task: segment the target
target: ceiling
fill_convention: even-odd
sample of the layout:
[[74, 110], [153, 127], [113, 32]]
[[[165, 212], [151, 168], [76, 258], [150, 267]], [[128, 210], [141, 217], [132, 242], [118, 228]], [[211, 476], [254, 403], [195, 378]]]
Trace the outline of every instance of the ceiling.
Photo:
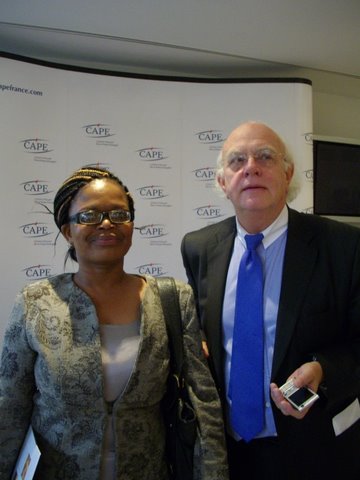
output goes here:
[[1, 0], [0, 19], [0, 51], [41, 60], [76, 66], [126, 72], [205, 77], [238, 77], [266, 69], [270, 77], [286, 67], [302, 67], [360, 77], [360, 0], [254, 0], [25, 0]]

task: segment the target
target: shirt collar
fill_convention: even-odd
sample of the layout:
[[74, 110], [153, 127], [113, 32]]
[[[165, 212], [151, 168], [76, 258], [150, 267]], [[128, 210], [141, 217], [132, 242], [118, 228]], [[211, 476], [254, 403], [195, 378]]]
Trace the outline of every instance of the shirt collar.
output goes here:
[[[265, 236], [262, 242], [265, 249], [270, 245], [278, 238], [287, 230], [288, 222], [288, 209], [286, 204], [279, 215], [273, 223], [264, 230], [257, 233], [261, 233]], [[237, 231], [237, 235], [245, 248], [246, 248], [245, 235], [250, 234], [241, 226], [236, 218]]]

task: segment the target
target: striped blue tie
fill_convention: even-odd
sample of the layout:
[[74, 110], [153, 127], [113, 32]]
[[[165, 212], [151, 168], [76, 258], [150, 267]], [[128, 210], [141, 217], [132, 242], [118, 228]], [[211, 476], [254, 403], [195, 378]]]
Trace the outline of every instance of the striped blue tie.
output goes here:
[[241, 260], [238, 275], [231, 365], [229, 389], [229, 394], [232, 403], [230, 420], [233, 429], [244, 441], [249, 441], [262, 431], [264, 424], [264, 368], [263, 364], [264, 352], [263, 327], [263, 277], [261, 260], [256, 250], [263, 238], [262, 234], [245, 235], [247, 248]]

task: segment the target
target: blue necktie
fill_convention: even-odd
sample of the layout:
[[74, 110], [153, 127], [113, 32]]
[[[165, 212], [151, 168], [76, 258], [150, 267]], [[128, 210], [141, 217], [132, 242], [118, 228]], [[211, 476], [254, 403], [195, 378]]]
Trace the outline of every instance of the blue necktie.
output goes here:
[[263, 277], [261, 260], [256, 250], [263, 238], [262, 234], [244, 235], [247, 247], [241, 259], [238, 275], [231, 365], [229, 389], [229, 394], [232, 402], [230, 419], [233, 430], [245, 440], [249, 441], [262, 431], [264, 424], [264, 369], [263, 365], [264, 351], [263, 328]]

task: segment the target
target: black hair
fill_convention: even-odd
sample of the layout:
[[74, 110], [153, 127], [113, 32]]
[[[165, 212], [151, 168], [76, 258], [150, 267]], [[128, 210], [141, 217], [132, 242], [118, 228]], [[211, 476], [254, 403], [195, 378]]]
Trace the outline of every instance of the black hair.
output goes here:
[[[58, 190], [55, 196], [53, 212], [55, 222], [60, 231], [61, 227], [69, 221], [69, 211], [72, 201], [80, 189], [95, 179], [107, 179], [112, 180], [119, 184], [124, 190], [127, 196], [129, 209], [131, 216], [131, 221], [133, 221], [135, 214], [134, 201], [128, 189], [118, 177], [106, 169], [91, 167], [82, 167], [74, 172], [71, 176], [66, 179]], [[70, 245], [65, 261], [69, 255], [73, 260], [77, 261], [76, 254], [74, 247]]]

